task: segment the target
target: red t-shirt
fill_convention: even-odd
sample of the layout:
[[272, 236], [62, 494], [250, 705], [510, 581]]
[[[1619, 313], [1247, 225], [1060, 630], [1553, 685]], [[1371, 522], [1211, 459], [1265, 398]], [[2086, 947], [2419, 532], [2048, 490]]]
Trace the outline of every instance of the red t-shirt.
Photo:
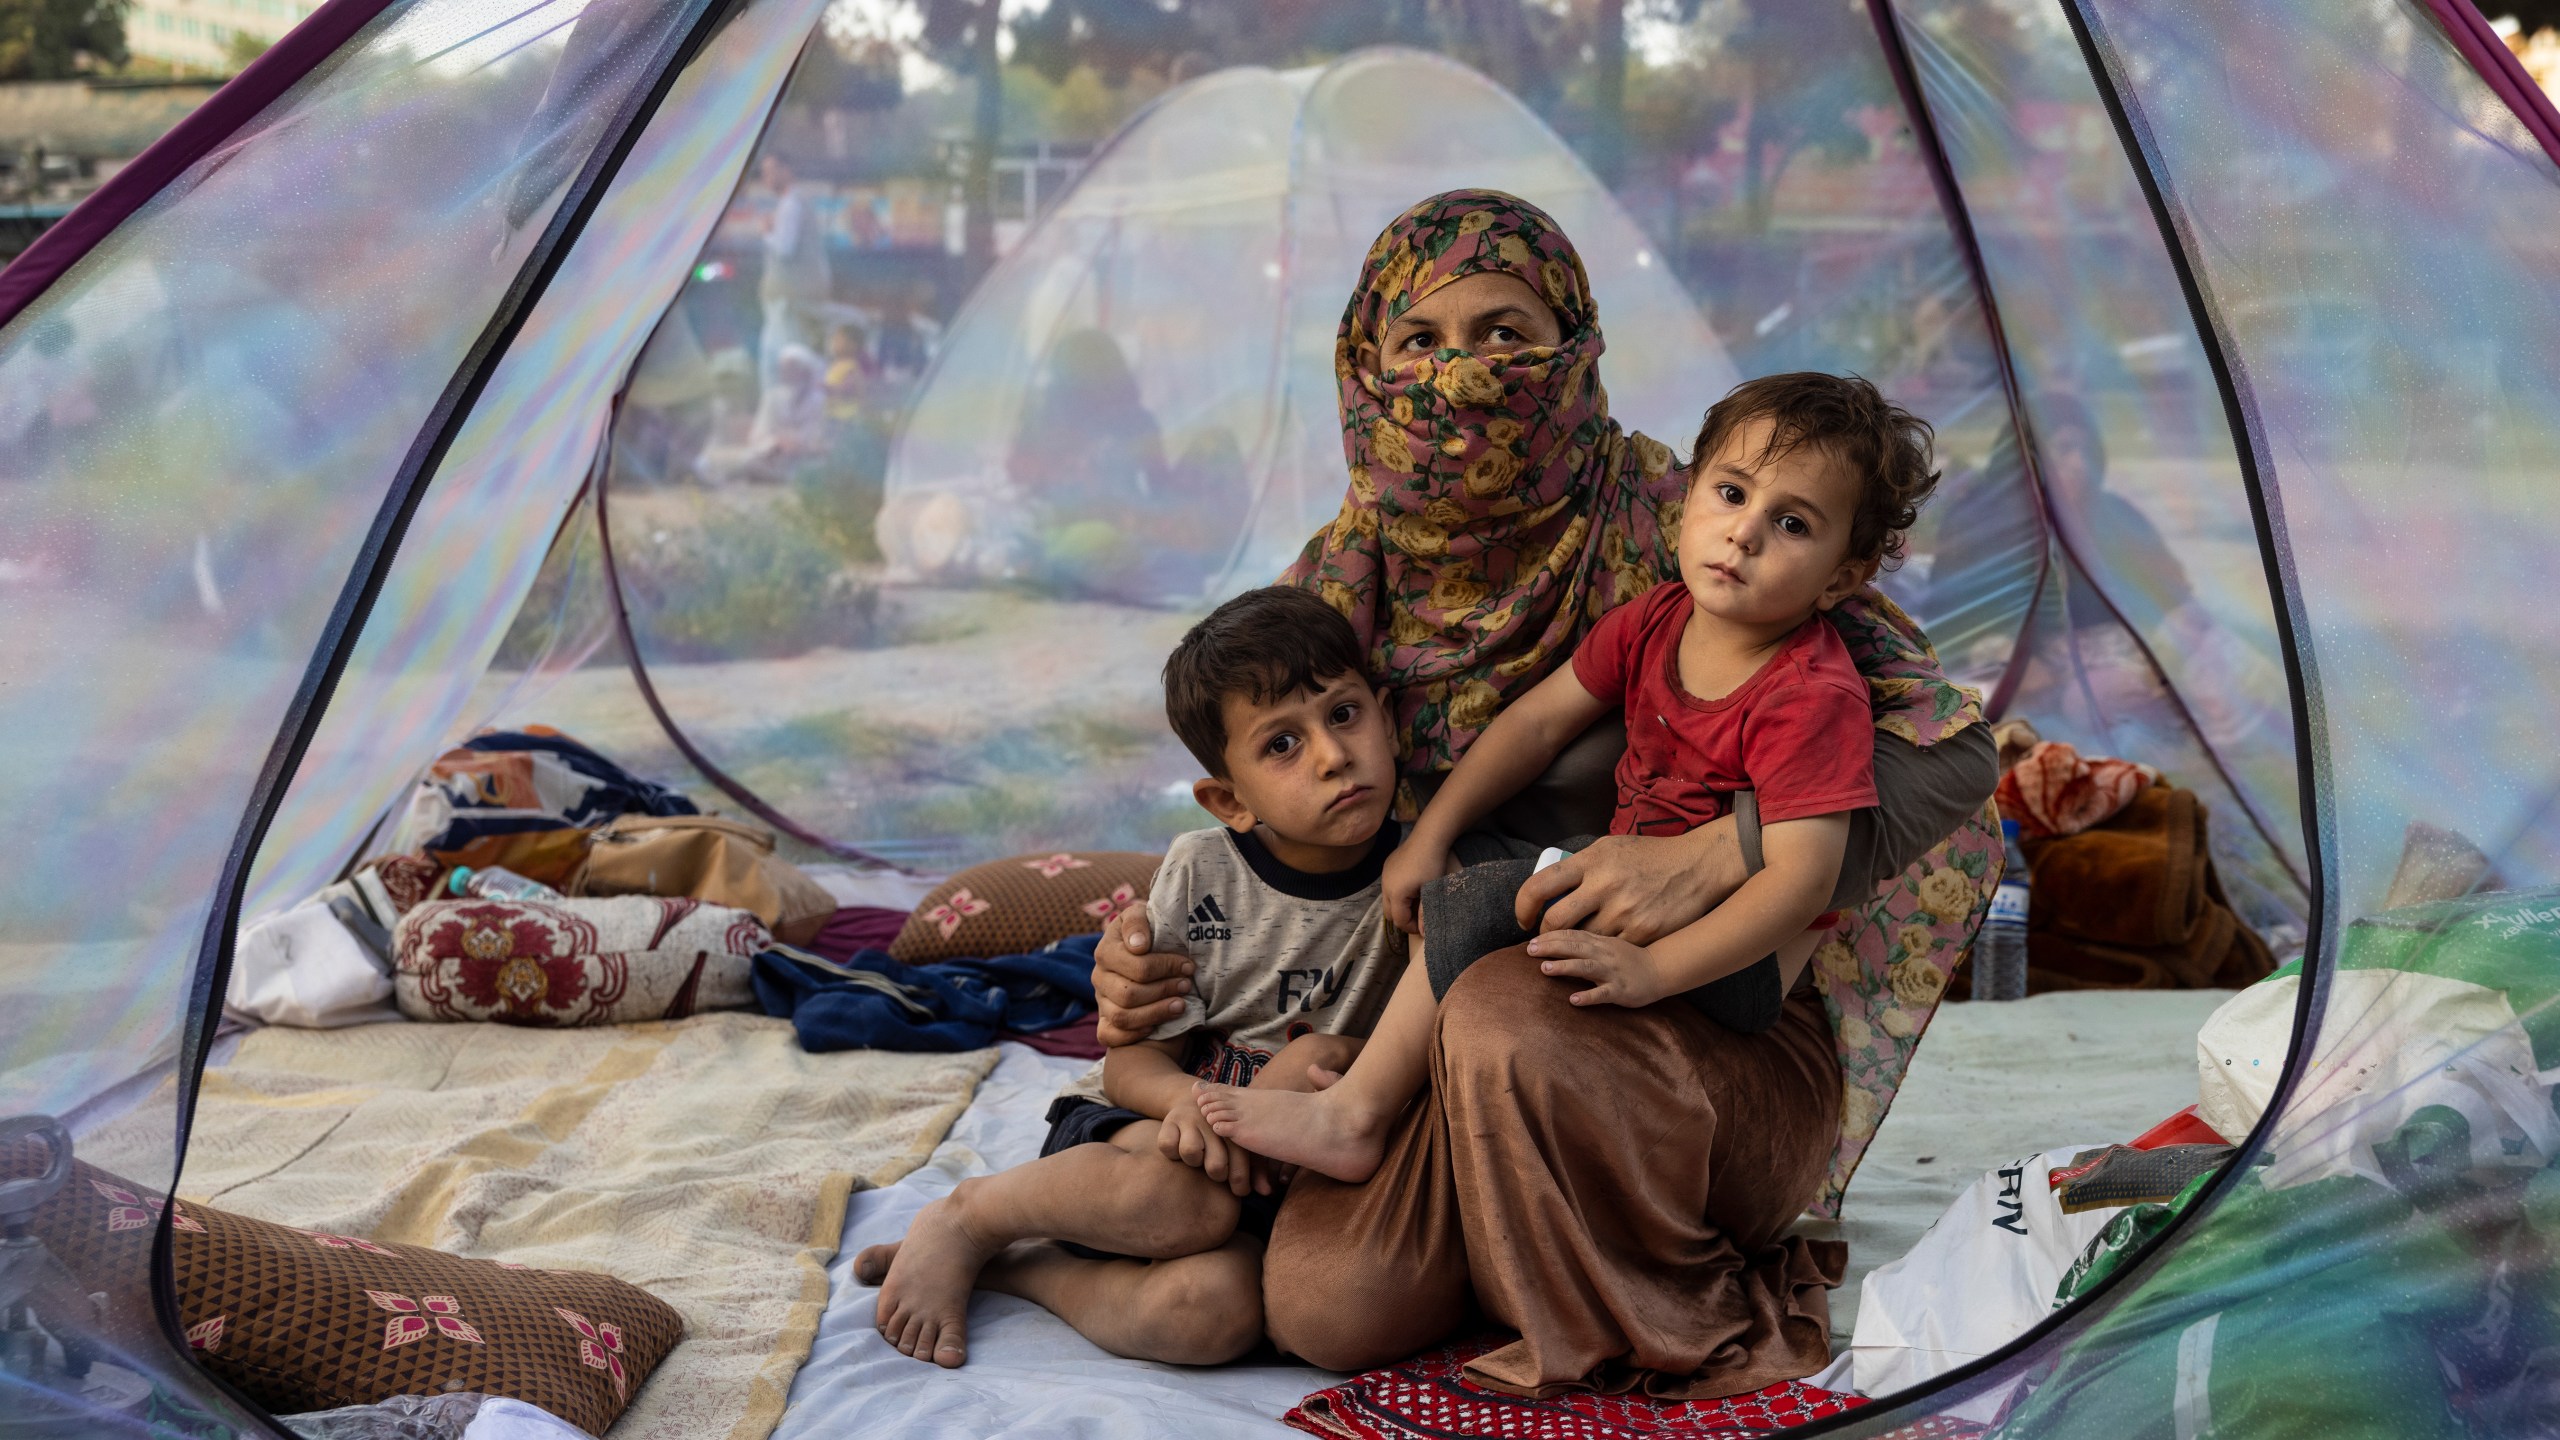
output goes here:
[[1690, 695], [1679, 682], [1678, 650], [1695, 605], [1683, 584], [1667, 582], [1604, 616], [1572, 657], [1576, 677], [1596, 698], [1622, 706], [1630, 741], [1616, 772], [1618, 798], [1611, 833], [1678, 835], [1725, 814], [1733, 791], [1755, 790], [1763, 824], [1875, 806], [1870, 693], [1835, 629], [1816, 615], [1795, 631], [1760, 669], [1729, 695], [1709, 702]]

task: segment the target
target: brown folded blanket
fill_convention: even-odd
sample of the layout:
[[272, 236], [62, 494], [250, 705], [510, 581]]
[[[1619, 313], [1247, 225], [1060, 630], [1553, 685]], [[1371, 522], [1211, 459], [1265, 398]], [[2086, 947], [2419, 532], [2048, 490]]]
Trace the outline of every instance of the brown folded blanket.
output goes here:
[[2264, 942], [2233, 913], [2208, 851], [2207, 811], [2192, 791], [2156, 784], [2147, 788], [2110, 821], [2073, 836], [2025, 844], [2033, 878], [2029, 946], [2029, 991], [2104, 988], [2220, 988], [2247, 985], [2269, 973], [2274, 961]]
[[[2160, 783], [2146, 787], [2110, 820], [2075, 835], [2022, 842], [2032, 872], [2028, 992], [2088, 989], [2228, 988], [2250, 984], [2273, 969], [2273, 957], [2263, 941], [2233, 913], [2209, 853], [2206, 809], [2193, 792]], [[1969, 997], [1969, 974], [1958, 974], [1959, 988]]]

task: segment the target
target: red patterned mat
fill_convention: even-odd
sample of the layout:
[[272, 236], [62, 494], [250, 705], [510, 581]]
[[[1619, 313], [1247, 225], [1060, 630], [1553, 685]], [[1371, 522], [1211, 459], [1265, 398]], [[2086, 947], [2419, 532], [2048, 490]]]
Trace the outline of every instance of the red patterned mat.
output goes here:
[[[1463, 1437], [1499, 1437], [1503, 1440], [1743, 1440], [1836, 1415], [1866, 1403], [1865, 1398], [1788, 1381], [1750, 1394], [1709, 1401], [1656, 1400], [1639, 1395], [1570, 1394], [1542, 1400], [1520, 1398], [1484, 1389], [1463, 1378], [1463, 1364], [1509, 1338], [1483, 1335], [1357, 1377], [1309, 1396], [1284, 1416], [1285, 1423], [1311, 1434], [1343, 1440], [1459, 1440]], [[1978, 1432], [1976, 1427], [1931, 1432], [1953, 1438]]]

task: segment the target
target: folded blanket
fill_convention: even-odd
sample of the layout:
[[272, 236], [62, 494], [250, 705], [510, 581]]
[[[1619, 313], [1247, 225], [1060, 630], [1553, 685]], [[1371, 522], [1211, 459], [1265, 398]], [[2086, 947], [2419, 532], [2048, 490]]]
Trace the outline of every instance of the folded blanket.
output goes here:
[[2158, 780], [2158, 771], [2149, 765], [2107, 757], [2085, 758], [2068, 743], [2037, 742], [2001, 776], [1995, 796], [2003, 818], [2018, 821], [2023, 837], [2037, 839], [2077, 834], [2116, 815], [2146, 786]]
[[1001, 1031], [1038, 1032], [1068, 1024], [1095, 1009], [1091, 972], [1099, 934], [1070, 937], [1035, 953], [906, 965], [875, 949], [856, 952], [842, 964], [780, 944], [754, 957], [753, 986], [767, 1015], [790, 1019], [804, 1049], [815, 1053], [859, 1048], [930, 1052], [974, 1049], [992, 1044]]
[[2161, 784], [2145, 786], [2114, 818], [2075, 835], [2023, 842], [2032, 870], [2030, 992], [2090, 988], [2220, 988], [2246, 985], [2268, 974], [2274, 963], [2265, 943], [2233, 913], [2209, 854], [2207, 812], [2193, 792]]

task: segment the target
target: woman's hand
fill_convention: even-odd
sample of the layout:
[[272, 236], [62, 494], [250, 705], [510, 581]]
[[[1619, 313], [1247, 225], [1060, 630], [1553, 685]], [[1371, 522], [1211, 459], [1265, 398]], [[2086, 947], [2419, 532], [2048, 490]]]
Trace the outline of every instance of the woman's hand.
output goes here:
[[1097, 1036], [1107, 1046], [1122, 1046], [1145, 1040], [1158, 1026], [1180, 1016], [1192, 987], [1193, 962], [1184, 955], [1149, 953], [1151, 938], [1145, 906], [1134, 904], [1104, 926], [1092, 975], [1098, 1006]]
[[1393, 924], [1409, 935], [1420, 935], [1419, 894], [1423, 887], [1451, 871], [1450, 855], [1447, 849], [1409, 835], [1390, 855], [1382, 871], [1382, 886], [1388, 915]]
[[1688, 926], [1731, 895], [1746, 879], [1734, 818], [1728, 816], [1679, 836], [1609, 836], [1533, 875], [1518, 892], [1515, 915], [1524, 929], [1586, 929], [1642, 946]]
[[1527, 944], [1528, 953], [1539, 959], [1541, 972], [1550, 976], [1571, 977], [1594, 982], [1591, 988], [1572, 993], [1569, 998], [1574, 1005], [1608, 1004], [1641, 1009], [1668, 994], [1657, 961], [1643, 948], [1624, 940], [1577, 930], [1558, 930], [1539, 935]]

